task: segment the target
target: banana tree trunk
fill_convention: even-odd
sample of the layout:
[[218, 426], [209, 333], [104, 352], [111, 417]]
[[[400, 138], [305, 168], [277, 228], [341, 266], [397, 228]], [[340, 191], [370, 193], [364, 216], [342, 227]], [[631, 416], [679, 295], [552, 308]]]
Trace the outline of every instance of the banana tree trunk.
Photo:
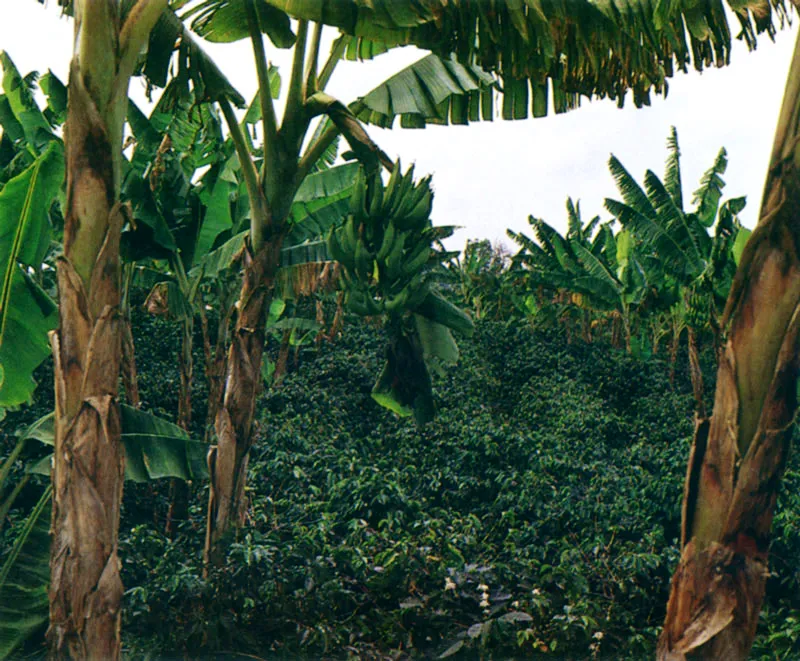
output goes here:
[[[209, 390], [204, 439], [207, 444], [211, 441], [210, 437], [217, 413], [221, 405], [224, 385], [224, 377], [226, 370], [226, 357], [225, 350], [227, 346], [229, 328], [232, 311], [222, 304], [220, 317], [218, 321], [216, 340], [212, 349], [207, 316], [201, 306], [200, 312], [203, 337], [205, 360], [205, 368]], [[223, 288], [220, 286], [218, 299], [224, 302]]]
[[52, 658], [115, 659], [120, 657], [120, 605], [123, 589], [120, 577], [117, 544], [124, 466], [117, 395], [121, 356], [119, 237], [128, 209], [119, 203], [123, 123], [126, 111], [128, 82], [140, 50], [167, 0], [139, 0], [122, 24], [119, 4], [111, 0], [76, 0], [75, 5], [75, 52], [71, 62], [67, 120], [65, 128], [67, 187], [63, 256], [58, 263], [60, 326], [51, 335], [55, 377], [56, 434], [54, 451], [49, 644]]
[[[192, 409], [192, 402], [191, 387], [193, 375], [193, 342], [194, 320], [190, 313], [182, 322], [182, 340], [179, 358], [179, 373], [180, 379], [177, 424], [186, 432], [190, 432]], [[174, 534], [177, 521], [183, 521], [188, 518], [189, 498], [189, 486], [186, 481], [178, 478], [172, 478], [170, 486], [170, 504], [168, 509], [165, 527], [165, 532], [169, 537]]]
[[243, 524], [246, 507], [244, 495], [249, 450], [253, 440], [252, 434], [256, 400], [261, 384], [261, 363], [265, 336], [266, 316], [271, 300], [275, 277], [280, 261], [282, 238], [278, 237], [267, 243], [254, 255], [248, 248], [243, 256], [243, 283], [237, 307], [238, 313], [227, 361], [227, 375], [222, 406], [217, 414], [215, 425], [218, 445], [210, 450], [208, 458], [210, 487], [205, 554], [206, 562], [216, 562], [214, 550], [221, 537], [232, 527]]
[[124, 269], [124, 289], [122, 295], [122, 379], [126, 397], [128, 404], [136, 408], [140, 408], [141, 402], [138, 386], [138, 374], [135, 357], [135, 345], [132, 330], [129, 294], [133, 271], [133, 264], [128, 264]]
[[780, 481], [786, 463], [795, 412], [799, 362], [797, 344], [800, 321], [800, 118], [800, 41], [792, 61], [772, 155], [759, 222], [743, 254], [726, 307], [722, 327], [726, 337], [720, 355], [713, 417], [697, 421], [685, 486], [682, 522], [682, 555], [672, 581], [664, 629], [659, 641], [657, 658], [662, 661], [692, 659], [737, 661], [747, 658], [754, 639], [767, 577], [770, 530]]
[[706, 413], [703, 398], [704, 389], [702, 372], [700, 366], [696, 334], [692, 328], [687, 328], [688, 342], [688, 355], [690, 370], [690, 375], [695, 403], [695, 412], [699, 418], [706, 418]]

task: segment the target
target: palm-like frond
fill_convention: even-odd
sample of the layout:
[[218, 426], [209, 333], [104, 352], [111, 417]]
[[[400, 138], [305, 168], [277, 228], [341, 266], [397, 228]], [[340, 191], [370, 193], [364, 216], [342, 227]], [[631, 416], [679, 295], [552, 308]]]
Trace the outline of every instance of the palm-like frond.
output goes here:
[[606, 209], [619, 220], [623, 227], [630, 230], [642, 243], [653, 247], [658, 258], [674, 273], [685, 273], [687, 261], [685, 253], [675, 239], [650, 216], [639, 213], [631, 207], [618, 201], [606, 198], [605, 203]]
[[610, 156], [608, 166], [624, 202], [628, 206], [636, 213], [651, 218], [655, 217], [656, 213], [647, 195], [618, 159], [613, 155]]
[[677, 132], [674, 126], [672, 126], [667, 142], [668, 154], [665, 167], [664, 181], [664, 185], [671, 196], [674, 203], [677, 208], [683, 211], [683, 197], [680, 164], [680, 149], [679, 149]]
[[708, 242], [708, 235], [702, 227], [698, 228], [675, 204], [673, 198], [664, 185], [653, 172], [648, 170], [645, 175], [645, 188], [656, 212], [654, 220], [670, 235], [681, 248], [684, 263], [680, 271], [685, 274], [697, 273], [704, 268], [705, 246], [700, 246], [704, 239]]
[[722, 176], [727, 168], [727, 152], [723, 147], [718, 154], [711, 168], [706, 171], [701, 179], [700, 187], [693, 193], [692, 204], [696, 205], [696, 212], [700, 220], [705, 227], [711, 227], [714, 221], [725, 184]]

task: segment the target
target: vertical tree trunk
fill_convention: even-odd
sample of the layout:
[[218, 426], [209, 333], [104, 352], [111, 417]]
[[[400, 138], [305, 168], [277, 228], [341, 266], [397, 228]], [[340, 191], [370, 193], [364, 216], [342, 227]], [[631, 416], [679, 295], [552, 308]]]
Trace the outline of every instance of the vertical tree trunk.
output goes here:
[[[190, 431], [192, 411], [192, 398], [191, 389], [193, 374], [193, 340], [194, 320], [190, 311], [182, 321], [182, 340], [179, 358], [179, 371], [180, 381], [177, 424], [188, 433]], [[165, 533], [171, 537], [175, 531], [176, 521], [183, 521], [188, 518], [189, 498], [189, 484], [184, 480], [172, 477], [170, 487], [170, 504], [168, 509], [165, 527]]]
[[115, 659], [120, 655], [120, 603], [123, 591], [117, 555], [117, 541], [124, 468], [117, 397], [121, 355], [119, 236], [127, 210], [118, 202], [123, 124], [126, 107], [128, 81], [140, 49], [167, 1], [139, 0], [122, 27], [118, 3], [112, 0], [76, 0], [75, 5], [75, 53], [71, 64], [67, 122], [65, 128], [67, 187], [63, 256], [58, 263], [60, 326], [50, 335], [54, 358], [56, 409], [56, 434], [54, 455], [49, 644], [52, 658]]
[[697, 421], [684, 492], [681, 560], [673, 577], [664, 628], [659, 643], [657, 658], [663, 661], [691, 659], [738, 661], [747, 658], [754, 639], [767, 578], [770, 531], [777, 493], [788, 453], [796, 402], [799, 360], [797, 346], [800, 317], [800, 142], [800, 47], [796, 46], [782, 107], [758, 225], [746, 247], [725, 310], [722, 327], [726, 337], [720, 355], [713, 417]]
[[291, 330], [285, 329], [283, 333], [273, 376], [273, 382], [276, 386], [280, 384], [286, 374], [290, 349]]
[[227, 361], [227, 374], [223, 404], [216, 417], [217, 447], [211, 449], [208, 456], [210, 487], [205, 555], [206, 562], [215, 562], [214, 551], [218, 541], [232, 525], [241, 525], [246, 511], [244, 491], [249, 450], [252, 444], [252, 431], [256, 400], [261, 384], [261, 364], [265, 334], [266, 316], [280, 259], [281, 238], [274, 238], [254, 255], [246, 248], [243, 260], [243, 283], [237, 307], [238, 313]]
[[[218, 323], [215, 343], [212, 350], [207, 317], [201, 305], [201, 320], [203, 336], [206, 367], [205, 367], [209, 391], [206, 421], [206, 432], [204, 436], [204, 442], [210, 442], [210, 434], [214, 424], [217, 413], [221, 405], [224, 383], [224, 377], [226, 370], [226, 349], [228, 341], [228, 331], [232, 312], [223, 303]], [[220, 287], [219, 301], [223, 301], [227, 298], [222, 295]]]
[[131, 321], [128, 310], [122, 314], [122, 343], [121, 347], [122, 353], [122, 376], [126, 399], [129, 405], [139, 409], [141, 405], [140, 395], [138, 389], [138, 374], [135, 357], [135, 346], [132, 332]]
[[690, 369], [690, 375], [695, 403], [695, 412], [699, 418], [706, 418], [706, 413], [703, 398], [704, 389], [702, 372], [700, 366], [696, 334], [690, 326], [687, 330], [688, 338], [688, 354]]

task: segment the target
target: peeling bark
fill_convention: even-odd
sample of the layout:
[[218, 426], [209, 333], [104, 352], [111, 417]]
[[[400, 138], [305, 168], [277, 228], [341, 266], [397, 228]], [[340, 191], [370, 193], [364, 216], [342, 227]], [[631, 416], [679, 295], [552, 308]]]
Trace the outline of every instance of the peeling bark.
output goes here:
[[686, 481], [683, 508], [681, 560], [672, 580], [666, 618], [657, 653], [659, 661], [681, 661], [691, 659], [736, 661], [746, 659], [753, 643], [767, 579], [770, 532], [780, 482], [788, 456], [792, 424], [797, 407], [796, 392], [800, 362], [797, 349], [800, 326], [800, 157], [798, 136], [800, 124], [800, 48], [796, 47], [782, 108], [758, 226], [746, 247], [727, 303], [722, 325], [725, 340], [720, 353], [713, 417], [698, 420]]
[[122, 374], [123, 384], [127, 401], [132, 406], [139, 409], [141, 405], [140, 395], [138, 389], [138, 373], [135, 358], [135, 347], [132, 332], [130, 319], [127, 315], [123, 315], [122, 324]]
[[705, 406], [703, 399], [704, 388], [702, 372], [700, 366], [696, 334], [692, 328], [688, 328], [687, 332], [688, 336], [688, 354], [690, 369], [690, 375], [695, 403], [695, 409], [696, 415], [700, 418], [706, 418]]
[[273, 289], [274, 279], [279, 266], [282, 241], [280, 237], [268, 243], [255, 255], [247, 248], [243, 257], [243, 283], [237, 306], [238, 313], [227, 361], [227, 375], [222, 406], [216, 416], [215, 426], [218, 443], [209, 453], [210, 488], [205, 556], [206, 563], [216, 561], [214, 551], [218, 541], [231, 527], [241, 525], [246, 512], [244, 492], [249, 451], [253, 440], [252, 431], [256, 400], [261, 384], [261, 363], [265, 336], [266, 314]]

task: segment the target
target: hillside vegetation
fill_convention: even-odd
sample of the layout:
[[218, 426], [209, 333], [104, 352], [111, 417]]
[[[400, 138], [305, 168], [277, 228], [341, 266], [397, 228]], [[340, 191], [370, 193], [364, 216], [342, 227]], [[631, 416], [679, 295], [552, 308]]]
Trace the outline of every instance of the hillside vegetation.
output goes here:
[[[283, 656], [384, 658], [433, 657], [449, 653], [490, 658], [646, 658], [652, 655], [668, 591], [669, 575], [677, 560], [682, 483], [692, 430], [692, 397], [687, 365], [680, 362], [674, 386], [670, 385], [668, 362], [657, 357], [643, 361], [602, 343], [566, 342], [562, 332], [483, 321], [471, 341], [463, 341], [460, 365], [434, 384], [439, 395], [437, 420], [421, 430], [379, 407], [369, 395], [382, 359], [383, 337], [370, 325], [348, 324], [338, 342], [302, 352], [281, 386], [260, 399], [261, 420], [252, 465], [250, 522], [237, 539], [230, 539], [225, 566], [206, 580], [202, 578], [203, 485], [195, 485], [190, 518], [172, 540], [163, 533], [167, 488], [129, 485], [122, 530], [126, 607], [126, 647], [134, 654], [204, 655], [221, 650]], [[800, 629], [785, 615], [797, 608], [798, 578], [792, 567], [799, 551], [796, 468], [789, 471], [777, 525], [770, 607], [754, 657], [791, 653]], [[168, 325], [144, 318], [137, 351], [149, 357], [141, 373], [143, 400], [172, 411], [176, 376], [171, 373]], [[713, 392], [712, 358], [706, 350], [704, 364], [709, 391]]]

